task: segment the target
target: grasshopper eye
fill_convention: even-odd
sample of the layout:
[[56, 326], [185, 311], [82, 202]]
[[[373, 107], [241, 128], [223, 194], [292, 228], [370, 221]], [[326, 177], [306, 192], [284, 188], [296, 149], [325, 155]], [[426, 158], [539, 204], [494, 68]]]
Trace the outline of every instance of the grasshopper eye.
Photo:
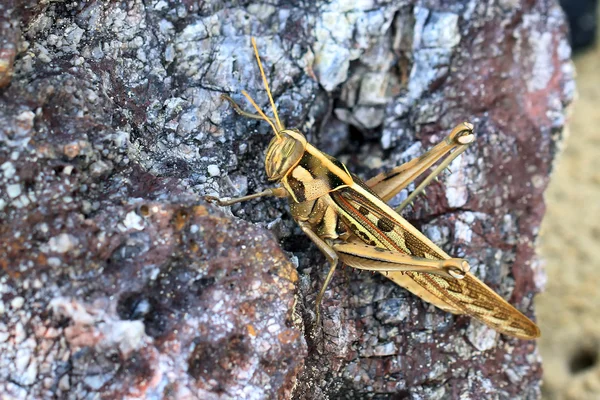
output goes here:
[[292, 152], [294, 149], [295, 143], [292, 141], [287, 141], [284, 145], [282, 151], [284, 157], [289, 157]]

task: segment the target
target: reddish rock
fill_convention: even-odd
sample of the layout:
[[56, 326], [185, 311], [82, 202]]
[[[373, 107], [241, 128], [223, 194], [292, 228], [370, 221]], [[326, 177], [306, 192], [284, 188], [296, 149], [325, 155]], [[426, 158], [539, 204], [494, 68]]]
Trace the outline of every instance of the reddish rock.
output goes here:
[[544, 276], [533, 249], [544, 207], [542, 196], [564, 129], [564, 112], [574, 93], [563, 15], [554, 1], [542, 0], [519, 3], [379, 1], [351, 7], [337, 1], [304, 6], [210, 2], [6, 2], [0, 6], [0, 372], [0, 397], [23, 398], [248, 398], [496, 398], [529, 399], [538, 397], [542, 369], [535, 343], [500, 337], [467, 317], [456, 317], [431, 307], [381, 276], [342, 270], [337, 273], [323, 302], [323, 328], [314, 330], [314, 299], [327, 270], [325, 260], [294, 224], [283, 200], [271, 199], [233, 206], [232, 214], [201, 202], [201, 195], [237, 196], [267, 188], [262, 155], [270, 139], [269, 125], [239, 118], [219, 99], [222, 92], [238, 96], [244, 88], [265, 108], [267, 103], [248, 38], [255, 35], [283, 122], [306, 132], [311, 142], [346, 162], [350, 169], [367, 177], [417, 156], [442, 138], [457, 123], [468, 120], [476, 125], [477, 141], [405, 216], [452, 255], [469, 259], [476, 275], [532, 317], [532, 296], [543, 287]]

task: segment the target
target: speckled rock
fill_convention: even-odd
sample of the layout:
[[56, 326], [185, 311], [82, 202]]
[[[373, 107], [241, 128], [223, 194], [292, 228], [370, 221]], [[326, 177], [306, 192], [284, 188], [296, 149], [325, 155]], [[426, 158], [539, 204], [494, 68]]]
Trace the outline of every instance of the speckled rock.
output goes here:
[[[332, 1], [303, 4], [241, 4], [237, 2], [142, 1], [92, 2], [5, 2], [0, 5], [0, 263], [0, 395], [15, 398], [291, 398], [475, 398], [530, 399], [538, 396], [541, 370], [535, 343], [501, 337], [465, 317], [455, 317], [428, 305], [379, 276], [344, 270], [337, 273], [323, 303], [323, 329], [313, 329], [313, 302], [327, 269], [325, 261], [291, 220], [284, 201], [273, 199], [237, 205], [226, 211], [200, 203], [201, 195], [238, 196], [268, 187], [261, 156], [272, 136], [267, 124], [238, 118], [219, 96], [226, 92], [241, 102], [240, 90], [245, 89], [266, 109], [267, 101], [248, 39], [255, 35], [283, 122], [301, 128], [315, 145], [345, 161], [352, 170], [367, 177], [422, 153], [458, 122], [473, 121], [479, 139], [407, 213], [407, 217], [451, 254], [468, 259], [477, 275], [518, 307], [531, 315], [531, 298], [545, 282], [533, 246], [544, 208], [542, 196], [564, 125], [564, 111], [573, 96], [572, 73], [562, 14], [553, 1], [503, 2]], [[289, 254], [285, 257], [272, 235]]]
[[[117, 5], [89, 4], [83, 7], [58, 3], [48, 7], [40, 4], [35, 15], [21, 14], [24, 36], [7, 46], [20, 47], [11, 82], [0, 93], [0, 395], [3, 399], [99, 398], [289, 398], [306, 355], [306, 344], [295, 311], [297, 273], [269, 232], [198, 202], [198, 197], [178, 176], [158, 177], [142, 169], [132, 127], [147, 118], [140, 108], [131, 115], [124, 103], [138, 104], [131, 96], [139, 82], [124, 81], [122, 76], [112, 75], [110, 51], [121, 51], [116, 41], [145, 34], [139, 20], [144, 14], [142, 3], [121, 9]], [[114, 29], [114, 42], [99, 39], [104, 28]]]

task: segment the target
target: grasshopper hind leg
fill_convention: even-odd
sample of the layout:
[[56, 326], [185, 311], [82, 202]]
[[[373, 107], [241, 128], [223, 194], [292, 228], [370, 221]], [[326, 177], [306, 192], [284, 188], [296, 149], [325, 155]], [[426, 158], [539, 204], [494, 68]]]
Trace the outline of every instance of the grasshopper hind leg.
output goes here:
[[461, 154], [465, 151], [468, 146], [468, 144], [462, 145], [458, 148], [439, 164], [419, 185], [394, 211], [399, 212], [412, 203], [412, 202], [416, 196], [425, 191], [425, 187], [435, 179], [443, 171]]
[[441, 173], [456, 158], [465, 151], [468, 147], [475, 139], [472, 125], [468, 123], [462, 123], [455, 127], [449, 135], [440, 143], [419, 157], [397, 167], [386, 173], [379, 174], [366, 182], [369, 187], [386, 202], [390, 200], [403, 189], [405, 188], [419, 176], [423, 174], [431, 167], [439, 161], [443, 160], [421, 183], [394, 211], [399, 212], [411, 203], [415, 197], [424, 191], [425, 187]]

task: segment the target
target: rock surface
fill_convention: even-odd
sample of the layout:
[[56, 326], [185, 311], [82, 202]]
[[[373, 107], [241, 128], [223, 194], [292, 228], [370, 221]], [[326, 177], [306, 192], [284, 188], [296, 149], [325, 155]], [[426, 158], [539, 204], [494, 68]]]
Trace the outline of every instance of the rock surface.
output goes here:
[[[479, 141], [406, 213], [408, 218], [452, 255], [466, 257], [480, 277], [519, 308], [531, 314], [531, 297], [544, 286], [544, 277], [533, 247], [544, 208], [542, 197], [564, 126], [564, 111], [573, 96], [572, 70], [562, 14], [554, 1], [502, 2], [333, 1], [299, 5], [210, 1], [198, 3], [156, 0], [148, 2], [5, 2], [0, 7], [0, 298], [0, 392], [4, 397], [65, 398], [227, 398], [491, 398], [530, 399], [539, 396], [541, 366], [535, 343], [500, 337], [466, 317], [455, 317], [433, 308], [381, 277], [347, 270], [337, 273], [323, 303], [323, 330], [312, 336], [313, 303], [327, 269], [324, 259], [294, 225], [282, 200], [272, 199], [233, 206], [235, 217], [199, 202], [200, 195], [238, 196], [268, 187], [261, 156], [270, 139], [269, 125], [239, 118], [219, 98], [224, 92], [241, 101], [244, 88], [264, 107], [267, 103], [248, 38], [255, 35], [283, 122], [306, 132], [309, 140], [366, 177], [418, 155], [444, 137], [450, 127], [466, 119], [475, 124]], [[272, 233], [298, 264], [299, 276], [279, 248]]]

